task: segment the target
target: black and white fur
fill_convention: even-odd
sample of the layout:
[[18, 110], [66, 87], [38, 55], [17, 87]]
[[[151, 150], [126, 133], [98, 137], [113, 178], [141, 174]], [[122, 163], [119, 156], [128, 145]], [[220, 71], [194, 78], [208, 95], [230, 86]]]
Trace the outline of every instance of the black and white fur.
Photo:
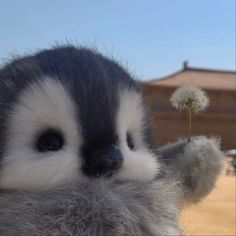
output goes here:
[[[2, 69], [0, 76], [1, 80], [0, 93], [1, 129], [1, 153], [0, 188], [27, 189], [49, 188], [58, 184], [79, 179], [83, 182], [89, 179], [83, 168], [89, 158], [85, 153], [112, 145], [116, 145], [123, 154], [124, 160], [121, 168], [111, 177], [117, 180], [130, 179], [151, 180], [157, 174], [159, 166], [150, 145], [145, 109], [140, 88], [127, 72], [116, 63], [103, 57], [99, 54], [86, 49], [79, 49], [72, 47], [62, 47], [44, 51], [35, 55], [16, 60]], [[63, 148], [55, 152], [40, 152], [34, 148], [39, 135], [43, 132], [52, 129], [58, 131], [62, 134], [65, 142]], [[134, 150], [130, 150], [127, 144], [127, 137], [128, 133], [134, 143]]]
[[[221, 168], [222, 154], [219, 149], [219, 145], [215, 140], [195, 136], [189, 144], [185, 139], [156, 150], [153, 142], [145, 103], [140, 85], [125, 70], [112, 60], [105, 58], [98, 53], [87, 49], [67, 46], [45, 50], [34, 55], [17, 59], [6, 65], [0, 71], [0, 214], [0, 235], [11, 236], [38, 236], [42, 235], [65, 236], [139, 236], [182, 235], [177, 218], [184, 202], [198, 202], [211, 191]], [[52, 145], [45, 148], [45, 133]]]

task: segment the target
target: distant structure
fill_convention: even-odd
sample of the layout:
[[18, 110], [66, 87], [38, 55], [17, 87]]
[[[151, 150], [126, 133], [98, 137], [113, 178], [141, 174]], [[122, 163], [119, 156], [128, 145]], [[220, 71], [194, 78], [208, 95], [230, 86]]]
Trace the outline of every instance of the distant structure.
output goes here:
[[192, 85], [197, 86], [205, 90], [209, 97], [210, 101], [210, 105], [206, 112], [196, 114], [193, 119], [193, 126], [192, 135], [199, 135], [216, 136], [221, 137], [223, 149], [236, 149], [236, 72], [234, 71], [214, 70], [210, 69], [190, 67], [187, 61], [184, 61], [182, 69], [168, 76], [158, 79], [153, 79], [144, 83], [144, 88], [148, 101], [150, 102], [154, 118], [154, 130], [156, 134], [158, 144], [161, 145], [174, 140], [177, 138], [187, 136], [187, 114], [174, 110], [169, 101], [171, 95], [176, 88], [183, 85]]

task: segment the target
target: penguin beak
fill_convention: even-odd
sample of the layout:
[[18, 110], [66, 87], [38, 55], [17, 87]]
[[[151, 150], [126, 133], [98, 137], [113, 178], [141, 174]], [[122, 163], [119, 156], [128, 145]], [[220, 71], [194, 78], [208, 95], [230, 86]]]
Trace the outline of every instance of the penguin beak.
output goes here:
[[123, 155], [118, 147], [114, 145], [112, 145], [105, 148], [92, 150], [88, 151], [85, 163], [82, 169], [85, 174], [90, 177], [99, 177], [104, 176], [109, 177], [112, 175], [121, 168], [123, 161], [124, 160]]

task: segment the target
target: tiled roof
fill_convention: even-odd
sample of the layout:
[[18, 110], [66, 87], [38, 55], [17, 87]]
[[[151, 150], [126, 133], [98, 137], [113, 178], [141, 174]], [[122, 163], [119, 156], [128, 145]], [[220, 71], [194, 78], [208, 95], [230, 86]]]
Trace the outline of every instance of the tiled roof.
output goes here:
[[235, 90], [236, 92], [236, 72], [234, 71], [213, 70], [207, 69], [198, 68], [184, 67], [183, 69], [171, 75], [167, 76], [163, 78], [155, 79], [146, 82], [149, 84], [154, 85], [165, 86], [176, 87], [184, 85], [192, 85], [197, 86], [201, 88], [211, 89], [228, 90]]

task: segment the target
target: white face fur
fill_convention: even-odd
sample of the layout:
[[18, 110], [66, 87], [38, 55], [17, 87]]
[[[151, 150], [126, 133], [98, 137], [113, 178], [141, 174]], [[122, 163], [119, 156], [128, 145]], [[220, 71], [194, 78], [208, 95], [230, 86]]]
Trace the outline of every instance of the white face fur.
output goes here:
[[[41, 82], [34, 83], [22, 92], [18, 101], [9, 117], [6, 147], [6, 153], [2, 161], [0, 173], [0, 188], [34, 190], [50, 188], [57, 185], [77, 180], [82, 182], [95, 180], [89, 178], [84, 175], [81, 169], [82, 165], [82, 157], [78, 157], [79, 149], [84, 142], [80, 133], [80, 122], [77, 115], [80, 112], [74, 103], [72, 98], [65, 87], [58, 81], [51, 78], [46, 78]], [[117, 180], [136, 180], [147, 181], [153, 179], [156, 175], [158, 171], [158, 164], [155, 156], [147, 149], [142, 136], [144, 114], [141, 95], [134, 91], [130, 90], [121, 90], [119, 94], [120, 104], [116, 119], [116, 130], [119, 137], [119, 148], [123, 155], [124, 159], [122, 166], [111, 178]], [[33, 148], [35, 138], [39, 132], [49, 128], [58, 130], [63, 134], [65, 142], [62, 149], [57, 151], [39, 152]], [[131, 132], [136, 150], [130, 150], [127, 144], [126, 137], [127, 132]]]

